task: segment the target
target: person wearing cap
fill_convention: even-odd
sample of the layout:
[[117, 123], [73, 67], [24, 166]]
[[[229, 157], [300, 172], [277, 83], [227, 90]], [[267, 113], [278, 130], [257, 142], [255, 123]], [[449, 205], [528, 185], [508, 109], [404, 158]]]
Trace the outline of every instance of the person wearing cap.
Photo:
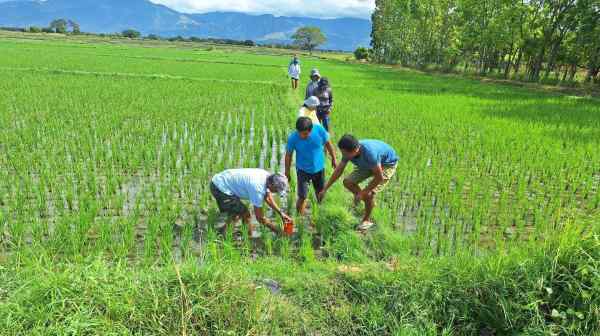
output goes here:
[[300, 64], [300, 61], [298, 57], [298, 54], [294, 54], [292, 60], [291, 59], [290, 64], [295, 63]]
[[258, 222], [266, 226], [274, 232], [279, 234], [281, 230], [266, 218], [263, 209], [263, 203], [266, 202], [269, 207], [281, 217], [284, 223], [289, 223], [293, 220], [279, 208], [273, 198], [272, 193], [281, 193], [286, 191], [288, 187], [288, 180], [283, 174], [272, 174], [266, 170], [260, 169], [244, 168], [246, 169], [229, 169], [213, 176], [210, 186], [211, 193], [215, 199], [221, 213], [225, 213], [229, 215], [229, 222], [236, 222], [241, 218], [248, 228], [249, 234], [253, 238], [253, 226], [251, 222], [251, 215], [248, 209], [241, 199], [248, 200], [254, 208], [254, 213]]
[[326, 149], [330, 156], [333, 168], [337, 166], [335, 151], [330, 141], [329, 135], [320, 124], [314, 124], [310, 118], [306, 117], [299, 117], [296, 123], [296, 130], [288, 138], [286, 149], [285, 162], [285, 174], [289, 182], [290, 174], [293, 153], [296, 153], [297, 192], [298, 196], [296, 207], [298, 215], [304, 214], [308, 193], [309, 183], [312, 183], [315, 190], [316, 195], [322, 191], [325, 183], [325, 157], [324, 153]]
[[310, 80], [311, 79], [306, 88], [305, 95], [305, 99], [307, 99], [310, 97], [315, 95], [315, 92], [318, 87], [319, 79], [320, 81], [321, 76], [318, 69], [315, 68], [311, 70]]
[[291, 79], [292, 85], [292, 89], [297, 89], [298, 87], [298, 83], [300, 76], [301, 73], [300, 62], [296, 55], [294, 57], [288, 67], [288, 75]]
[[298, 117], [308, 117], [315, 124], [320, 124], [316, 111], [317, 111], [317, 107], [319, 106], [319, 101], [317, 97], [312, 96], [305, 100], [305, 101], [303, 105], [300, 109], [298, 113]]
[[317, 116], [320, 122], [327, 131], [331, 133], [330, 124], [330, 115], [333, 108], [333, 93], [329, 81], [327, 77], [323, 77], [318, 81], [318, 86], [314, 94], [319, 100], [319, 105], [317, 108]]
[[[373, 226], [370, 217], [375, 204], [374, 198], [377, 193], [381, 192], [391, 179], [395, 173], [399, 159], [393, 148], [384, 142], [377, 140], [358, 140], [352, 135], [346, 134], [340, 140], [338, 144], [343, 157], [340, 163], [335, 170], [326, 185], [317, 197], [319, 201], [323, 200], [328, 190], [342, 175], [348, 163], [352, 162], [355, 167], [354, 171], [350, 175], [344, 179], [344, 185], [354, 196], [355, 204], [362, 200], [365, 204], [365, 212], [361, 223], [357, 229], [364, 232]], [[361, 189], [360, 184], [368, 179], [371, 179], [367, 185]]]

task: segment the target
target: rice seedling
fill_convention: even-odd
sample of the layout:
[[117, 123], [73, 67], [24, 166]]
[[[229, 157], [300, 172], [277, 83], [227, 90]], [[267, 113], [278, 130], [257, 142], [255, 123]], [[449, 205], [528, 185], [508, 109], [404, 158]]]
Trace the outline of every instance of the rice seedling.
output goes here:
[[[461, 261], [515, 253], [524, 248], [545, 249], [544, 242], [576, 236], [570, 223], [580, 223], [589, 231], [600, 218], [600, 104], [595, 99], [578, 99], [520, 88], [307, 57], [303, 69], [317, 67], [331, 79], [336, 98], [333, 114], [333, 141], [346, 132], [362, 138], [382, 139], [393, 146], [401, 157], [395, 177], [377, 199], [376, 230], [363, 236], [354, 231], [361, 209], [351, 209], [351, 197], [338, 185], [322, 205], [311, 196], [309, 216], [295, 218], [295, 232], [291, 238], [275, 236], [259, 224], [260, 239], [250, 238], [246, 227], [230, 225], [223, 235], [215, 228], [223, 222], [209, 191], [209, 179], [221, 170], [239, 167], [259, 167], [274, 172], [282, 172], [286, 140], [303, 97], [289, 91], [283, 79], [287, 57], [252, 53], [96, 44], [91, 49], [74, 43], [55, 41], [18, 41], [0, 39], [0, 206], [0, 255], [28, 257], [35, 248], [53, 260], [78, 261], [95, 257], [136, 269], [185, 263], [235, 268], [236, 275], [246, 280], [248, 273], [275, 272], [282, 280], [308, 271], [305, 287], [323, 277], [329, 279], [324, 292], [311, 288], [322, 304], [315, 303], [306, 291], [297, 295], [295, 287], [283, 290], [293, 298], [282, 300], [291, 311], [310, 309], [316, 322], [323, 322], [321, 314], [330, 315], [338, 333], [367, 333], [366, 329], [392, 334], [391, 330], [431, 330], [431, 320], [445, 315], [428, 309], [424, 324], [411, 324], [397, 317], [416, 313], [396, 303], [419, 295], [403, 290], [394, 262], [401, 258], [416, 260], [452, 260], [453, 270], [462, 268]], [[592, 313], [560, 308], [555, 316], [535, 315], [565, 321], [593, 321]], [[290, 214], [294, 212], [296, 182], [291, 180], [292, 191], [276, 201]], [[390, 274], [373, 272], [378, 279], [369, 279], [362, 268], [394, 268]], [[449, 306], [460, 305], [443, 295], [434, 299]], [[389, 287], [368, 288], [385, 282], [397, 291], [381, 296]], [[384, 325], [385, 317], [398, 323], [398, 329]], [[380, 309], [384, 301], [398, 316]], [[473, 274], [468, 278], [475, 284], [481, 275]], [[264, 265], [272, 262], [278, 273]], [[539, 264], [547, 265], [540, 251]], [[336, 266], [346, 265], [340, 276]], [[195, 314], [206, 308], [193, 306]], [[439, 278], [446, 276], [432, 267]]]

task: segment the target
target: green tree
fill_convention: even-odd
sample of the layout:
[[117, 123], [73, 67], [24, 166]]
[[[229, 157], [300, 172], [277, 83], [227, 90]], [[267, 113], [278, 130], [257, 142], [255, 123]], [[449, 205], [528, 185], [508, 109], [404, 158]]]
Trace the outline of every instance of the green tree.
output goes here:
[[369, 56], [369, 51], [367, 48], [363, 47], [359, 47], [354, 51], [354, 55], [357, 60], [366, 60]]
[[79, 24], [75, 21], [61, 18], [62, 19], [56, 19], [51, 22], [48, 28], [50, 32], [60, 33], [64, 34], [69, 32], [69, 27], [72, 34], [79, 34], [81, 33]]
[[299, 28], [292, 36], [293, 41], [294, 39], [294, 44], [302, 49], [307, 50], [312, 54], [313, 50], [320, 45], [326, 42], [326, 37], [318, 27], [311, 27], [310, 26]]
[[376, 0], [372, 21], [372, 59], [378, 62], [399, 63], [406, 66], [425, 67], [453, 70], [462, 62], [464, 72], [475, 72], [479, 74], [536, 81], [554, 80], [558, 83], [572, 81], [579, 67], [586, 69], [586, 81], [598, 81], [600, 61], [600, 0], [419, 0]]
[[128, 38], [138, 38], [142, 35], [141, 34], [139, 31], [132, 29], [128, 29], [123, 31], [122, 31], [121, 35]]
[[53, 32], [57, 33], [61, 33], [63, 34], [67, 32], [67, 28], [68, 24], [67, 20], [63, 19], [56, 19], [51, 22], [49, 27]]
[[71, 27], [71, 32], [74, 34], [79, 34], [81, 33], [80, 26], [78, 23], [72, 20], [68, 20], [68, 26]]

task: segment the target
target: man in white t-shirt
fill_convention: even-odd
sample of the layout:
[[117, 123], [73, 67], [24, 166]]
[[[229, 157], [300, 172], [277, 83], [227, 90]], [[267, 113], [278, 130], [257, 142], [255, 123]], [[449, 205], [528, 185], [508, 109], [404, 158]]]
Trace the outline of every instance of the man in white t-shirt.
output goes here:
[[272, 193], [281, 193], [287, 190], [288, 186], [287, 178], [283, 175], [279, 174], [272, 174], [265, 170], [261, 169], [248, 169], [232, 169], [226, 170], [214, 176], [211, 182], [211, 192], [216, 201], [221, 212], [226, 213], [231, 217], [229, 221], [236, 222], [241, 218], [248, 227], [249, 235], [252, 236], [253, 228], [251, 221], [251, 215], [246, 205], [241, 200], [249, 200], [254, 209], [254, 213], [258, 222], [268, 227], [275, 233], [279, 233], [282, 231], [265, 217], [263, 210], [263, 202], [266, 202], [275, 212], [279, 214], [284, 222], [292, 222], [292, 219], [279, 208], [272, 197]]

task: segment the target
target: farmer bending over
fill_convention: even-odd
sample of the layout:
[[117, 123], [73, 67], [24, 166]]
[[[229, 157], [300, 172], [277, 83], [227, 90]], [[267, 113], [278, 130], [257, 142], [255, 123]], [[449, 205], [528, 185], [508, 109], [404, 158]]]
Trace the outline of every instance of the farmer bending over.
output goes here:
[[265, 217], [262, 206], [264, 201], [277, 213], [279, 214], [284, 222], [292, 222], [292, 219], [284, 213], [277, 205], [272, 197], [272, 193], [281, 193], [287, 190], [288, 186], [288, 181], [285, 176], [278, 174], [272, 174], [265, 170], [261, 169], [230, 169], [222, 172], [216, 175], [212, 178], [210, 189], [213, 196], [217, 202], [220, 212], [226, 213], [230, 216], [228, 221], [237, 222], [241, 218], [248, 227], [250, 237], [252, 237], [253, 229], [251, 221], [251, 215], [247, 207], [242, 203], [241, 199], [248, 200], [253, 205], [255, 216], [258, 222], [266, 226], [276, 233], [280, 233], [280, 231], [270, 220]]
[[290, 179], [290, 170], [293, 152], [296, 152], [297, 191], [298, 195], [298, 199], [296, 207], [298, 214], [302, 215], [305, 210], [309, 184], [312, 183], [317, 195], [323, 190], [325, 179], [325, 164], [324, 149], [326, 148], [331, 158], [334, 169], [337, 165], [335, 153], [333, 146], [329, 140], [329, 135], [321, 125], [315, 124], [308, 117], [299, 117], [296, 123], [296, 131], [289, 136], [287, 144], [285, 160], [285, 173], [288, 180]]
[[317, 107], [319, 106], [319, 102], [318, 98], [312, 96], [305, 100], [303, 105], [300, 109], [298, 113], [298, 117], [308, 117], [315, 124], [320, 124], [316, 111], [317, 111]]
[[[358, 141], [353, 135], [344, 135], [340, 140], [338, 144], [343, 156], [341, 163], [336, 168], [328, 182], [317, 198], [321, 201], [324, 199], [327, 191], [342, 175], [349, 160], [355, 165], [355, 169], [349, 176], [344, 179], [344, 187], [354, 194], [354, 201], [356, 203], [362, 200], [365, 205], [365, 213], [361, 223], [358, 228], [359, 231], [367, 231], [373, 224], [370, 219], [371, 214], [375, 204], [374, 198], [377, 193], [383, 190], [396, 171], [398, 157], [393, 148], [384, 142], [376, 140], [364, 140]], [[361, 189], [359, 184], [372, 177], [368, 185]]]

